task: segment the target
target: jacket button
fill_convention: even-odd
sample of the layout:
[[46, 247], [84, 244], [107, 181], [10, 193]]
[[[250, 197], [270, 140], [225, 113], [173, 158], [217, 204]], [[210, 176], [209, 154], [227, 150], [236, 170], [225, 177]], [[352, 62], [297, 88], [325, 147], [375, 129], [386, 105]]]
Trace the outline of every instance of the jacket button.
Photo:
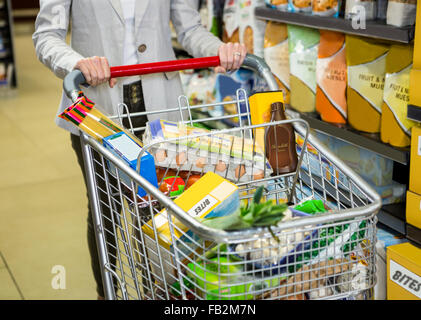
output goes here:
[[141, 54], [142, 53], [146, 51], [147, 47], [145, 44], [141, 44], [138, 48], [138, 50]]

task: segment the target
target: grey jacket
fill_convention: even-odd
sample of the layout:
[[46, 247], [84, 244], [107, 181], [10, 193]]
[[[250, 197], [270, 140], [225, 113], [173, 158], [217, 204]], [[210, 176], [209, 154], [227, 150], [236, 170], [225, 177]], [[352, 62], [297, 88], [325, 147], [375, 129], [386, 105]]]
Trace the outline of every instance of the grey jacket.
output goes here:
[[[103, 56], [107, 58], [111, 66], [120, 66], [123, 62], [124, 20], [120, 0], [40, 0], [40, 11], [37, 17], [33, 39], [37, 55], [41, 62], [51, 69], [62, 80], [74, 67], [79, 60], [85, 57], [98, 56]], [[169, 22], [173, 23], [180, 43], [192, 56], [197, 57], [217, 55], [221, 41], [202, 26], [200, 16], [192, 4], [192, 0], [136, 0], [135, 18], [136, 42], [140, 45], [146, 45], [146, 50], [138, 53], [139, 62], [144, 63], [170, 60], [174, 60], [175, 56], [172, 46]], [[156, 74], [141, 76], [146, 106], [147, 110], [157, 110], [177, 107], [177, 97], [183, 93], [179, 73]], [[118, 104], [124, 101], [121, 80], [114, 89], [110, 89], [107, 83], [95, 88], [83, 89], [87, 96], [96, 103], [99, 109], [109, 115], [116, 115]], [[72, 125], [64, 120], [56, 118], [58, 126], [78, 135], [78, 130]], [[58, 114], [71, 105], [71, 101], [63, 94], [59, 109]], [[71, 26], [71, 45], [67, 45], [65, 41], [70, 24]], [[167, 119], [178, 119], [178, 114], [167, 114]], [[157, 117], [150, 116], [149, 121]]]

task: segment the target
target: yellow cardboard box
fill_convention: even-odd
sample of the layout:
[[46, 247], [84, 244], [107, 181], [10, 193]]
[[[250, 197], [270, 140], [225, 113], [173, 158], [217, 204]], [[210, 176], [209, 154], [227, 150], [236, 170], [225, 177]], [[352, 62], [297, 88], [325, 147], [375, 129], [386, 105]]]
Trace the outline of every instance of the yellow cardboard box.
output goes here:
[[[280, 102], [284, 103], [283, 92], [281, 91], [269, 91], [267, 92], [259, 92], [254, 94], [249, 97], [250, 113], [252, 125], [264, 124], [270, 122], [271, 118], [271, 104], [276, 102]], [[256, 129], [255, 137], [258, 144], [265, 151], [265, 147], [264, 134], [265, 130], [263, 128]]]
[[[421, 82], [421, 69], [418, 69], [414, 67], [413, 68], [410, 73], [410, 85], [409, 89], [410, 95], [410, 99], [409, 103], [416, 106], [421, 106], [421, 90], [419, 90], [419, 85]], [[415, 60], [415, 54], [414, 56], [414, 62]]]
[[[240, 204], [238, 187], [220, 176], [212, 172], [208, 172], [180, 196], [173, 201], [189, 215], [196, 218], [206, 218], [222, 216], [232, 214], [239, 208]], [[176, 266], [174, 262], [174, 249], [167, 211], [165, 208], [146, 224], [142, 226], [148, 258], [151, 262], [151, 270], [156, 280], [160, 282], [165, 278], [167, 283], [173, 283], [176, 279]], [[174, 236], [178, 250], [181, 256], [182, 261], [199, 249], [206, 245], [186, 226], [172, 216], [172, 225], [174, 232]], [[156, 238], [160, 246], [157, 246]], [[163, 269], [164, 275], [161, 274]]]
[[421, 127], [412, 127], [411, 144], [411, 150], [410, 169], [409, 190], [417, 194], [421, 194]]
[[406, 213], [406, 222], [417, 228], [421, 229], [421, 195], [415, 193], [410, 191], [407, 192]]
[[[415, 30], [414, 49], [414, 67], [421, 69], [421, 24], [417, 23], [415, 26]], [[416, 18], [419, 19], [421, 16], [421, 7], [417, 6]]]
[[387, 247], [387, 300], [421, 300], [421, 249], [420, 249], [409, 243], [404, 243], [402, 244], [395, 245]]

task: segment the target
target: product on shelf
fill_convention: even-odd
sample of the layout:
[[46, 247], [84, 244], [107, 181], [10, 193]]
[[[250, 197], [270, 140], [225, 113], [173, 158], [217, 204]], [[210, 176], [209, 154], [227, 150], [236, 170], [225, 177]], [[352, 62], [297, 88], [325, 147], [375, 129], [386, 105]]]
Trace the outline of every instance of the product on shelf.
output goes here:
[[288, 38], [290, 57], [290, 87], [291, 91], [290, 102], [291, 107], [300, 112], [315, 112], [316, 77], [316, 65], [320, 36], [319, 31], [314, 29], [292, 25], [288, 25]]
[[226, 0], [223, 12], [223, 30], [222, 41], [226, 43], [231, 42], [233, 43], [240, 42], [239, 19], [239, 0]]
[[312, 4], [311, 6], [312, 0], [288, 0], [288, 11], [293, 12], [303, 12], [310, 13], [312, 10]]
[[386, 20], [387, 24], [392, 25], [399, 27], [410, 26], [415, 24], [416, 14], [417, 0], [389, 0], [387, 10], [387, 16]]
[[377, 0], [377, 19], [380, 20], [386, 20], [387, 10], [388, 4], [388, 0]]
[[346, 124], [347, 120], [346, 88], [347, 84], [346, 56], [345, 47], [345, 34], [330, 31], [320, 30], [320, 42], [316, 70], [316, 79], [317, 83], [316, 96], [316, 109], [319, 113], [323, 121], [329, 122], [340, 126]]
[[[212, 171], [232, 181], [239, 182], [257, 180], [270, 176], [273, 172], [263, 152], [260, 148], [252, 139], [226, 134], [211, 134], [209, 130], [193, 127], [175, 122], [160, 120], [156, 120], [151, 122], [148, 122], [143, 140], [146, 145], [154, 144], [150, 149], [155, 158], [157, 166], [170, 168], [185, 171], [192, 171], [202, 173]], [[195, 135], [203, 135], [196, 138], [190, 138]], [[165, 140], [173, 139], [169, 141]]]
[[412, 126], [416, 125], [416, 122], [407, 119], [407, 105], [409, 101], [409, 95], [410, 73], [412, 67], [413, 49], [413, 45], [404, 45], [392, 44], [386, 60], [386, 74], [383, 100], [381, 126], [381, 140], [394, 146], [401, 147], [405, 147], [410, 145], [410, 138]]
[[266, 62], [275, 76], [280, 88], [284, 93], [284, 100], [286, 104], [290, 104], [290, 71], [289, 58], [288, 35], [287, 25], [271, 21], [269, 21], [266, 26], [264, 45], [264, 58]]
[[208, 30], [218, 37], [221, 37], [222, 31], [221, 27], [222, 25], [222, 19], [223, 9], [225, 2], [225, 0], [207, 0], [208, 18]]
[[377, 16], [377, 11], [376, 0], [346, 0], [345, 11], [345, 19], [371, 20], [375, 20]]
[[[254, 75], [252, 71], [243, 69], [240, 69], [231, 74], [217, 74], [215, 82], [215, 98], [217, 102], [225, 102], [237, 100], [237, 90], [244, 89], [246, 93], [250, 93], [253, 86]], [[232, 103], [234, 104], [218, 105], [209, 109], [210, 116], [216, 117], [226, 115], [239, 115], [238, 105], [240, 108], [240, 112], [242, 113], [246, 112], [246, 103]], [[228, 124], [238, 125], [239, 121], [238, 117], [233, 117], [224, 121], [230, 123]]]
[[389, 49], [389, 45], [382, 44], [375, 41], [348, 35], [346, 37], [346, 51], [348, 70], [347, 105], [348, 109], [348, 123], [357, 130], [370, 133], [380, 133], [381, 114], [381, 110], [383, 102], [383, 93], [385, 78], [386, 64], [386, 60]]
[[[167, 209], [164, 209], [142, 227], [145, 237], [145, 246], [147, 249], [149, 259], [154, 262], [150, 265], [154, 275], [160, 275], [160, 282], [163, 282], [163, 276], [169, 284], [173, 284], [177, 279], [173, 259], [174, 250], [173, 243], [173, 236], [178, 244], [177, 248], [182, 251], [185, 255], [184, 257], [189, 256], [198, 248], [198, 243], [204, 242], [201, 239], [173, 216], [172, 219], [174, 234], [170, 233], [170, 227]], [[233, 214], [239, 207], [240, 203], [239, 198], [238, 187], [213, 172], [208, 172], [190, 188], [173, 201], [189, 215], [195, 218], [205, 218], [218, 217]], [[160, 248], [162, 261], [161, 262], [156, 253], [158, 249], [154, 238], [157, 237]], [[162, 275], [161, 269], [156, 266], [162, 266], [164, 269], [164, 275]]]
[[288, 11], [288, 0], [265, 0], [265, 2], [268, 7], [282, 11]]
[[[298, 160], [295, 142], [295, 133], [292, 124], [271, 125], [267, 130], [265, 143], [266, 147], [266, 156], [275, 174], [277, 175], [294, 172], [297, 168]], [[271, 105], [271, 122], [287, 120], [285, 113], [285, 105], [281, 102], [276, 102]]]
[[386, 291], [387, 271], [386, 260], [387, 262], [386, 252], [387, 248], [392, 245], [408, 242], [408, 240], [402, 235], [393, 230], [383, 226], [378, 225], [376, 235], [377, 240], [376, 245], [376, 272], [377, 282], [374, 289], [375, 300], [386, 300]]
[[312, 15], [329, 16], [338, 17], [339, 13], [340, 5], [340, 0], [312, 0]]
[[207, 70], [202, 71], [193, 73], [186, 84], [185, 90], [190, 106], [195, 106], [197, 105], [215, 103], [215, 81], [216, 77], [215, 73]]
[[266, 23], [264, 20], [257, 19], [254, 13], [256, 7], [264, 5], [264, 0], [256, 0], [252, 1], [248, 0], [239, 0], [240, 10], [239, 8], [240, 26], [240, 43], [244, 43], [247, 49], [248, 53], [263, 57], [263, 51], [264, 39]]

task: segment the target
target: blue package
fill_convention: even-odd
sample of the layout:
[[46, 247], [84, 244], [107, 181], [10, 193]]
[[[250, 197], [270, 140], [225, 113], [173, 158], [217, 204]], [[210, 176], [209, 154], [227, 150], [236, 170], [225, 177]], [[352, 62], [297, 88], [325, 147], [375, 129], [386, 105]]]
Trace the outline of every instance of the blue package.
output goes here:
[[[132, 169], [136, 171], [137, 161], [139, 155], [142, 150], [138, 143], [137, 143], [124, 132], [120, 132], [103, 139], [103, 144], [105, 148], [121, 159], [125, 161]], [[158, 183], [154, 161], [154, 157], [149, 153], [145, 151], [142, 156], [139, 174], [158, 189]], [[119, 173], [122, 181], [129, 187], [131, 187], [131, 180], [126, 174], [120, 171]], [[144, 197], [147, 194], [145, 190], [139, 187], [137, 193], [140, 197]], [[109, 168], [111, 172], [115, 172], [115, 165], [108, 161]]]

